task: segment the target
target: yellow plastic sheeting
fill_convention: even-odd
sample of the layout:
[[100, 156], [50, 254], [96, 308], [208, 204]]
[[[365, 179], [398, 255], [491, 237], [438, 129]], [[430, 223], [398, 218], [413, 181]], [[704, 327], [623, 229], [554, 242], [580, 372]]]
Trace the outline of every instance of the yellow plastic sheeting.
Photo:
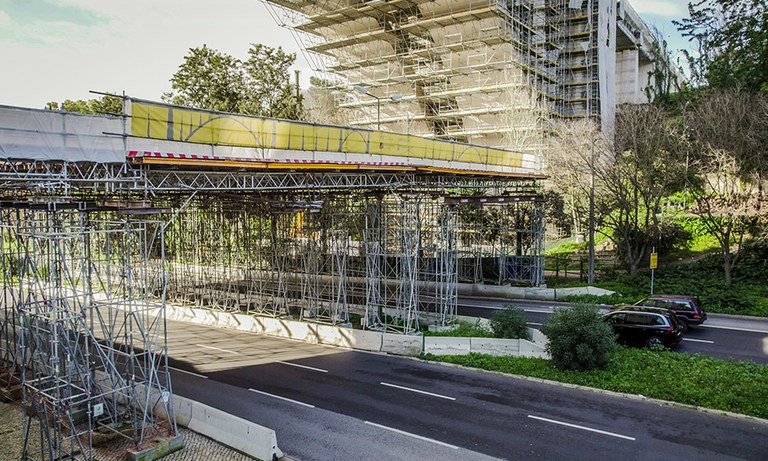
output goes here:
[[511, 151], [431, 139], [396, 133], [324, 125], [190, 109], [143, 101], [131, 100], [131, 134], [137, 137], [204, 144], [289, 150], [379, 155], [515, 167], [522, 166], [522, 154]]

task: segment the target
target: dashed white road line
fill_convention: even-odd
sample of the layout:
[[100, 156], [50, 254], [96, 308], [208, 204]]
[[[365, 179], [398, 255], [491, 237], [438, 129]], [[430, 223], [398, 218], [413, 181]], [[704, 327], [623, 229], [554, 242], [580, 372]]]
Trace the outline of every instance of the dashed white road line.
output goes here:
[[196, 346], [204, 348], [218, 351], [232, 354], [237, 355], [241, 355], [237, 352], [233, 351], [216, 347], [212, 346], [209, 346], [201, 344], [196, 344]]
[[532, 415], [528, 415], [528, 417], [533, 419], [569, 427], [583, 430], [597, 433], [610, 436], [632, 441], [636, 441], [636, 438], [628, 436], [606, 431], [604, 431], [588, 427], [555, 420], [550, 419], [536, 416]]
[[289, 362], [280, 361], [276, 361], [276, 363], [295, 367], [305, 369], [319, 372], [326, 373], [329, 371], [327, 370], [313, 367], [304, 365], [297, 364]]
[[413, 392], [431, 396], [448, 400], [456, 401], [456, 398], [443, 395], [406, 387], [389, 383], [384, 382], [380, 382], [381, 385]]
[[429, 442], [446, 447], [453, 449], [459, 449], [458, 446], [453, 445], [429, 438], [390, 427], [382, 425], [368, 421], [365, 421], [364, 423], [372, 426], [394, 432], [403, 435]]
[[705, 340], [690, 338], [683, 338], [684, 341], [700, 342], [701, 343], [714, 344], [714, 341], [709, 340]]
[[315, 408], [315, 406], [313, 405], [302, 402], [292, 399], [269, 393], [251, 388], [247, 389], [252, 392], [260, 394], [274, 398], [286, 401], [303, 406], [309, 408]]
[[751, 329], [743, 328], [732, 327], [713, 325], [698, 325], [697, 328], [710, 328], [730, 330], [737, 331], [741, 331], [757, 333], [768, 334], [768, 331], [764, 330]]
[[543, 323], [535, 322], [527, 322], [527, 324], [532, 325], [539, 325], [539, 326], [543, 325]]
[[168, 368], [179, 372], [191, 375], [205, 379], [208, 379], [208, 376], [207, 376], [189, 371], [169, 366]]

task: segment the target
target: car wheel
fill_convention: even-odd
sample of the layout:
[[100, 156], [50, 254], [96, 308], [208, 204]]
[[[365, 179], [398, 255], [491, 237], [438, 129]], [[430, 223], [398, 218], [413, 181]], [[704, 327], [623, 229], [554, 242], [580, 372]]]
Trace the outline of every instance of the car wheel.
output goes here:
[[687, 321], [682, 319], [678, 319], [680, 324], [682, 333], [685, 334], [686, 334], [689, 328], [688, 323]]
[[650, 336], [646, 341], [646, 345], [651, 349], [654, 350], [661, 349], [665, 346], [661, 338], [657, 336]]

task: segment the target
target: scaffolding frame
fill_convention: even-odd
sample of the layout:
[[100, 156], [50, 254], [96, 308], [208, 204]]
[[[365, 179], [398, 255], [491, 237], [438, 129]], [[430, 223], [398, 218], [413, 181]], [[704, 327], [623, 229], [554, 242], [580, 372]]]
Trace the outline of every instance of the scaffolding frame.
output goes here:
[[4, 305], [5, 326], [11, 313], [13, 336], [5, 329], [0, 339], [4, 352], [5, 365], [15, 366], [22, 386], [22, 400], [26, 407], [23, 429], [23, 460], [93, 459], [93, 446], [121, 436], [131, 440], [133, 449], [142, 450], [159, 438], [170, 439], [178, 437], [173, 411], [167, 363], [164, 307], [153, 299], [161, 283], [162, 256], [156, 250], [163, 247], [162, 223], [104, 211], [104, 207], [94, 208], [86, 202], [17, 203], [2, 206], [2, 229], [4, 269], [13, 263], [14, 269], [2, 271], [5, 293], [15, 293]]
[[[323, 171], [250, 172], [227, 169], [188, 171], [155, 164], [99, 164], [5, 160], [7, 168], [0, 173], [0, 262], [4, 285], [0, 343], [3, 371], [0, 376], [5, 396], [17, 392], [29, 409], [24, 419], [26, 459], [89, 459], [94, 446], [127, 428], [133, 446], [138, 449], [160, 434], [177, 437], [166, 357], [164, 310], [166, 302], [212, 310], [281, 317], [289, 315], [311, 322], [349, 327], [359, 314], [362, 328], [405, 334], [417, 334], [427, 325], [448, 326], [457, 322], [457, 288], [463, 251], [461, 214], [467, 197], [510, 196], [521, 198], [538, 196], [538, 176], [420, 171], [327, 172]], [[539, 263], [533, 262], [528, 272], [539, 273]], [[541, 283], [543, 279], [530, 276], [529, 283]]]

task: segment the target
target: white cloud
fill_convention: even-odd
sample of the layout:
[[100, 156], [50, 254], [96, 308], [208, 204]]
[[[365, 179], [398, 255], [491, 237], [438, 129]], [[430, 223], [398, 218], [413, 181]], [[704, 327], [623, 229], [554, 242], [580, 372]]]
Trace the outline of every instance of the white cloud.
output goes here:
[[[3, 92], [0, 104], [42, 108], [46, 102], [68, 99], [86, 99], [94, 97], [88, 90], [125, 92], [129, 95], [156, 100], [170, 88], [169, 80], [190, 48], [204, 44], [240, 58], [247, 58], [249, 43], [261, 43], [274, 47], [281, 46], [289, 52], [297, 52], [299, 48], [289, 31], [278, 26], [260, 2], [253, 0], [223, 0], [214, 4], [184, 0], [136, 0], [120, 2], [97, 0], [56, 0], [61, 4], [77, 6], [100, 15], [105, 20], [90, 26], [80, 26], [50, 22], [12, 31], [12, 40], [3, 40], [0, 33], [0, 62], [14, 62], [15, 72], [0, 72], [0, 88], [15, 90]], [[307, 81], [310, 73], [299, 52], [296, 66], [301, 68], [303, 80]]]
[[687, 3], [682, 0], [630, 0], [629, 2], [636, 11], [641, 14], [649, 14], [663, 17], [680, 18], [687, 16]]
[[9, 15], [0, 9], [0, 26], [11, 26], [13, 22]]

